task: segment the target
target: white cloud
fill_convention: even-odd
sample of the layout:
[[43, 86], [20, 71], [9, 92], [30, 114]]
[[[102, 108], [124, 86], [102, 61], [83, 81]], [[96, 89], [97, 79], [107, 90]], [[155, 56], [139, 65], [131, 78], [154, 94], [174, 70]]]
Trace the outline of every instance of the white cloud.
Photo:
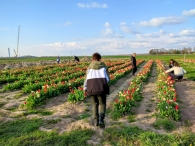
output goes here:
[[174, 38], [179, 37], [181, 37], [177, 34], [170, 33], [169, 36]]
[[184, 36], [195, 36], [195, 30], [182, 30], [179, 34], [179, 35]]
[[102, 35], [105, 36], [111, 36], [115, 33], [114, 32], [111, 28], [107, 28], [104, 30], [102, 30]]
[[68, 21], [63, 24], [66, 26], [68, 26], [72, 24], [72, 22]]
[[110, 27], [110, 25], [107, 21], [104, 25], [106, 27]]
[[170, 16], [171, 17], [166, 17], [152, 18], [151, 20], [147, 21], [143, 21], [139, 23], [139, 25], [144, 26], [158, 27], [161, 26], [171, 24], [180, 24], [184, 22], [185, 21], [184, 18], [180, 17], [176, 17]]
[[86, 3], [88, 4], [80, 3], [79, 3], [76, 5], [80, 8], [89, 8], [87, 9], [94, 8], [107, 8], [107, 5], [105, 3], [101, 4], [99, 4], [95, 2], [94, 2], [90, 4]]
[[195, 16], [195, 9], [191, 9], [193, 10], [184, 10], [182, 13], [182, 15], [189, 16]]
[[166, 34], [166, 31], [162, 30], [159, 30], [159, 33], [162, 34]]
[[[194, 47], [195, 37], [189, 37], [184, 35], [181, 37], [174, 37], [176, 36], [180, 36], [176, 34], [166, 34], [160, 35], [158, 31], [155, 35], [155, 33], [149, 33], [144, 35], [147, 36], [154, 36], [157, 34], [160, 36], [155, 38], [151, 37], [141, 37], [132, 39], [112, 37], [98, 38], [94, 38], [82, 40], [81, 39], [73, 41], [67, 42], [57, 42], [45, 44], [44, 45], [34, 46], [29, 47], [23, 46], [23, 51], [28, 50], [27, 54], [33, 55], [37, 55], [37, 54], [46, 56], [55, 55], [66, 56], [79, 55], [86, 55], [91, 56], [94, 52], [98, 52], [103, 55], [126, 54], [130, 54], [134, 52], [138, 53], [148, 53], [150, 49], [157, 48], [162, 48], [169, 49], [171, 48]], [[183, 32], [185, 31], [180, 31]]]
[[123, 37], [121, 34], [117, 33], [110, 28], [111, 25], [107, 22], [104, 24], [104, 27], [107, 27], [105, 29], [101, 31], [101, 36], [103, 37], [105, 37], [116, 38], [114, 37], [119, 38]]
[[125, 23], [127, 22], [121, 22], [120, 24], [120, 28], [123, 32], [133, 34], [138, 34], [139, 32], [133, 30]]
[[185, 38], [194, 37], [195, 35], [195, 30], [183, 30], [177, 34], [170, 33], [169, 36], [174, 38], [179, 37], [187, 37]]
[[141, 38], [139, 37], [146, 38], [144, 37], [155, 38], [159, 38], [159, 34], [155, 32], [151, 33], [143, 34], [137, 34], [137, 37]]

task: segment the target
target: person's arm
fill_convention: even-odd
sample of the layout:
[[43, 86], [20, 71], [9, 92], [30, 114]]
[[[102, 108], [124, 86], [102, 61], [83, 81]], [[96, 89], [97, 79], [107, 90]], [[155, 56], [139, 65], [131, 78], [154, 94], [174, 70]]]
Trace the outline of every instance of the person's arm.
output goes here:
[[107, 66], [106, 69], [106, 76], [107, 84], [110, 80], [110, 78]]
[[85, 78], [84, 82], [84, 86], [83, 90], [86, 91], [87, 91], [87, 79], [88, 69], [87, 69]]
[[132, 67], [136, 67], [134, 65], [133, 57], [131, 55], [131, 63]]
[[182, 67], [183, 73], [188, 73], [183, 69]]
[[165, 73], [170, 73], [168, 72], [174, 71], [174, 68], [171, 68], [167, 70], [166, 69]]

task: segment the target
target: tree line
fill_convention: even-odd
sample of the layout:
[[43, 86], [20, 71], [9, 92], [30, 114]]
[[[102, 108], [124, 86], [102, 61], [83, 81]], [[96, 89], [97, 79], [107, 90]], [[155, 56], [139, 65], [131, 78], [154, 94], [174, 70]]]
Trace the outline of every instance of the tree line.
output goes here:
[[190, 54], [195, 53], [195, 46], [193, 50], [191, 47], [185, 47], [181, 49], [166, 49], [162, 48], [158, 49], [151, 49], [149, 52], [150, 55], [161, 54]]

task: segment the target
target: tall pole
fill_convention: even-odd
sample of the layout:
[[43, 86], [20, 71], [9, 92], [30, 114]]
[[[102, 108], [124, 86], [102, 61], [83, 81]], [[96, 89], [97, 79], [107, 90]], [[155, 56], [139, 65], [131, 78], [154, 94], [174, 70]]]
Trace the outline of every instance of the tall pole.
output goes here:
[[8, 47], [8, 54], [10, 58], [10, 49]]
[[19, 39], [20, 29], [20, 25], [18, 28], [18, 37], [17, 48], [17, 52], [16, 57], [18, 57], [18, 53], [19, 45]]

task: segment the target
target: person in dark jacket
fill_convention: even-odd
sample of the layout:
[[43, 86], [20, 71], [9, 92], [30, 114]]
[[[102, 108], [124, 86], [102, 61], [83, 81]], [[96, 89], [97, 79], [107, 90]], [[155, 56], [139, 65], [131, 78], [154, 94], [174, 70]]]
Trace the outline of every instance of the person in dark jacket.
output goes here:
[[77, 64], [79, 61], [80, 61], [78, 57], [76, 56], [74, 56], [74, 62], [75, 60]]
[[92, 56], [92, 61], [87, 69], [86, 74], [86, 78], [84, 82], [84, 89], [86, 94], [87, 92], [87, 95], [91, 96], [91, 97], [93, 104], [93, 114], [90, 124], [96, 126], [100, 126], [100, 128], [105, 128], [104, 117], [105, 119], [106, 105], [106, 95], [109, 94], [109, 88], [108, 84], [109, 80], [110, 80], [107, 66], [106, 67], [105, 63], [101, 62], [101, 55], [98, 53], [94, 53]]
[[135, 76], [135, 72], [137, 71], [136, 60], [135, 56], [136, 58], [136, 53], [133, 53], [131, 57], [131, 64], [133, 68], [132, 75]]

